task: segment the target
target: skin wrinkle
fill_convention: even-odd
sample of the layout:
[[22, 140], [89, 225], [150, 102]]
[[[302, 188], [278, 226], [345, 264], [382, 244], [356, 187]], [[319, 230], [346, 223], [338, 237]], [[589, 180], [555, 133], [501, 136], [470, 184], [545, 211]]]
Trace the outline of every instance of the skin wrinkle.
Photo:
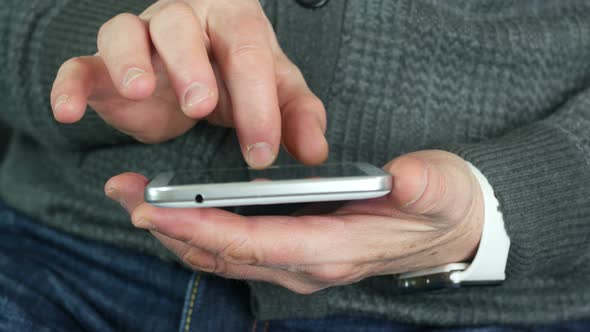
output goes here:
[[[471, 260], [477, 251], [483, 228], [483, 196], [477, 180], [473, 174], [469, 171], [469, 175], [471, 183], [469, 197], [475, 198], [470, 201], [471, 203], [462, 217], [458, 219], [464, 221], [455, 226], [459, 230], [464, 229], [460, 234], [466, 234], [468, 239], [474, 238], [478, 239], [473, 247], [475, 249], [468, 253], [467, 259]], [[477, 236], [468, 236], [474, 232], [476, 232]], [[474, 189], [477, 193], [472, 193]], [[469, 242], [465, 246], [469, 247]], [[464, 251], [468, 252], [468, 250]]]
[[252, 250], [256, 247], [250, 244], [250, 241], [247, 237], [237, 236], [214, 254], [222, 259], [232, 264], [262, 266], [264, 261], [257, 250]]
[[430, 167], [426, 162], [425, 167], [423, 173], [422, 179], [423, 181], [422, 188], [419, 192], [415, 197], [414, 199], [404, 205], [406, 206], [407, 208], [419, 200], [424, 194], [428, 185], [429, 181], [429, 171]]

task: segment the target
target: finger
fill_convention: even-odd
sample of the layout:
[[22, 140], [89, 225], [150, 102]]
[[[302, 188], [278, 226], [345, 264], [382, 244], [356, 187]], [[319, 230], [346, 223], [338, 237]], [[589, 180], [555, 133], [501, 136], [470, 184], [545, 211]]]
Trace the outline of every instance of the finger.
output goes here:
[[162, 244], [182, 260], [190, 268], [202, 271], [216, 274], [223, 277], [244, 280], [253, 280], [269, 282], [280, 285], [300, 294], [310, 294], [326, 287], [327, 285], [308, 280], [309, 275], [280, 269], [257, 266], [233, 264], [225, 261], [218, 256], [199, 248], [174, 239], [155, 231], [151, 231], [152, 235], [158, 239]]
[[103, 59], [111, 77], [114, 85], [123, 97], [138, 100], [151, 96], [156, 86], [156, 80], [151, 62], [151, 44], [146, 23], [133, 14], [125, 13], [116, 16], [104, 24], [99, 31], [97, 40], [98, 52]]
[[328, 158], [328, 144], [324, 136], [326, 128], [326, 116], [325, 109], [321, 101], [311, 92], [298, 68], [281, 52], [277, 66], [277, 84], [278, 96], [282, 117], [282, 138], [284, 146], [293, 157], [305, 164], [320, 164]]
[[217, 102], [218, 91], [215, 78], [207, 52], [204, 32], [200, 21], [190, 6], [182, 2], [175, 2], [168, 5], [152, 16], [149, 25], [149, 29], [153, 43], [164, 63], [170, 78], [173, 87], [176, 92], [179, 104], [186, 115], [194, 119], [203, 118], [213, 111]]
[[156, 231], [151, 231], [152, 235], [158, 239], [162, 244], [182, 260], [186, 264], [191, 268], [206, 272], [212, 273], [229, 278], [255, 280], [271, 282], [276, 282], [281, 271], [270, 268], [246, 265], [239, 265], [226, 262], [218, 256], [199, 248], [174, 239]]
[[[159, 55], [155, 53], [152, 57], [152, 63], [159, 87], [153, 97], [140, 102], [127, 100], [120, 97], [113, 85], [111, 93], [93, 96], [94, 103], [90, 103], [103, 119], [114, 127], [143, 143], [158, 143], [180, 136], [193, 127], [197, 120], [191, 119], [178, 110], [178, 105], [173, 91], [169, 88], [166, 71]], [[108, 83], [112, 86], [110, 79]]]
[[232, 107], [229, 93], [226, 86], [221, 77], [218, 66], [214, 63], [211, 63], [217, 81], [218, 87], [218, 102], [214, 112], [213, 112], [206, 118], [208, 122], [220, 126], [225, 127], [229, 127], [233, 128], [234, 126]]
[[[191, 268], [213, 273], [229, 278], [255, 280], [270, 282], [284, 285], [286, 287], [292, 287], [296, 291], [309, 293], [311, 290], [310, 285], [307, 285], [295, 278], [286, 271], [278, 269], [240, 264], [233, 264], [225, 261], [218, 255], [213, 254], [207, 251], [174, 239], [156, 231], [151, 231], [154, 236]], [[149, 181], [145, 176], [135, 173], [124, 173], [110, 179], [105, 185], [105, 191], [110, 198], [119, 201], [130, 213], [143, 202], [143, 190]]]
[[[246, 218], [223, 210], [213, 209], [163, 209], [147, 204], [141, 204], [134, 212], [132, 216], [132, 222], [137, 227], [156, 231], [167, 236], [216, 254], [232, 263], [260, 265], [256, 264], [255, 259], [235, 259], [226, 255], [228, 250], [233, 252], [234, 247], [239, 247], [250, 240], [248, 225]], [[213, 229], [206, 230], [207, 225], [213, 224], [213, 219], [220, 224]]]
[[257, 2], [244, 2], [245, 5], [233, 10], [225, 11], [216, 16], [211, 17], [209, 22], [209, 35], [211, 39], [212, 50], [230, 95], [233, 109], [233, 118], [237, 133], [245, 160], [252, 167], [258, 169], [264, 168], [273, 163], [279, 148], [281, 129], [281, 124], [277, 93], [274, 57], [268, 37], [269, 33], [266, 20]]
[[[402, 220], [392, 222], [390, 217], [371, 217], [355, 215], [347, 216], [307, 216], [295, 217], [273, 216], [244, 217], [220, 209], [162, 209], [144, 203], [133, 212], [132, 221], [136, 227], [155, 230], [172, 238], [214, 253], [230, 263], [277, 267], [283, 266], [362, 262], [374, 260], [375, 253], [382, 254], [384, 246], [392, 248], [386, 255], [394, 256], [413, 250], [420, 250], [421, 246], [415, 246], [412, 241], [423, 240], [433, 228], [418, 223]], [[390, 234], [399, 234], [399, 238], [393, 240]], [[392, 247], [391, 242], [400, 243], [399, 247]]]
[[257, 280], [274, 281], [273, 270], [268, 268], [245, 265], [238, 265], [225, 262], [217, 256], [200, 248], [192, 246], [180, 241], [176, 240], [156, 231], [150, 232], [166, 247], [182, 260], [186, 264], [191, 268], [206, 272], [214, 273], [229, 278]]
[[52, 87], [50, 98], [54, 116], [57, 121], [63, 123], [73, 123], [79, 121], [84, 115], [88, 101], [88, 97], [96, 86], [98, 84], [106, 78], [104, 65], [99, 57], [87, 56], [69, 59], [59, 69]]
[[465, 162], [458, 157], [448, 152], [433, 150], [428, 150], [408, 154], [397, 158], [383, 168], [393, 175], [393, 188], [389, 197], [397, 208], [404, 212], [454, 220], [461, 220], [468, 214], [481, 194], [478, 190], [479, 186]]
[[145, 176], [135, 173], [123, 173], [108, 180], [105, 184], [105, 194], [110, 198], [118, 202], [131, 214], [138, 206], [144, 202], [144, 190], [149, 181]]
[[[91, 103], [93, 108], [107, 123], [142, 142], [150, 143], [161, 142], [177, 136], [185, 132], [194, 126], [195, 120], [189, 119], [182, 113], [176, 111], [177, 105], [171, 103], [164, 96], [155, 99], [146, 104], [135, 102], [128, 102], [120, 97], [101, 56], [85, 56], [73, 58], [67, 61], [60, 67], [53, 85], [50, 98], [52, 107], [56, 120], [63, 123], [71, 123], [79, 121], [83, 116], [88, 104]], [[154, 56], [155, 63], [159, 62], [159, 58]]]

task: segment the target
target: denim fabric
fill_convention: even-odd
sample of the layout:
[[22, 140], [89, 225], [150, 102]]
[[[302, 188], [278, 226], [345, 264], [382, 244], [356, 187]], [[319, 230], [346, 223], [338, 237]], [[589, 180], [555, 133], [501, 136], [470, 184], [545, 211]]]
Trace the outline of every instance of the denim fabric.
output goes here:
[[[337, 332], [360, 331], [372, 332], [389, 331], [397, 332], [416, 331], [466, 331], [488, 332], [522, 331], [524, 328], [510, 327], [447, 328], [420, 327], [371, 318], [339, 316], [313, 320], [294, 319], [288, 320], [258, 321], [250, 314], [247, 287], [243, 282], [223, 279], [212, 275], [189, 271], [178, 265], [163, 262], [150, 256], [65, 234], [36, 223], [0, 203], [0, 331], [178, 331], [182, 332], [203, 331], [257, 331], [261, 332], [280, 331], [316, 331]], [[590, 331], [590, 324], [586, 322], [571, 322], [546, 327], [528, 328], [527, 331]]]
[[336, 316], [319, 319], [299, 319], [258, 321], [249, 314], [248, 304], [245, 298], [247, 293], [246, 286], [242, 283], [227, 280], [206, 274], [194, 273], [192, 279], [192, 287], [188, 287], [183, 320], [179, 332], [214, 331], [286, 332], [414, 332], [423, 331], [446, 332], [517, 332], [521, 331], [542, 332], [590, 332], [590, 322], [568, 322], [547, 326], [492, 326], [470, 327], [448, 327], [418, 326], [398, 323], [386, 320], [364, 317]]
[[177, 331], [182, 311], [186, 285], [190, 277], [190, 272], [171, 264], [164, 263], [157, 259], [89, 240], [71, 236], [32, 222], [28, 218], [0, 205], [0, 331]]

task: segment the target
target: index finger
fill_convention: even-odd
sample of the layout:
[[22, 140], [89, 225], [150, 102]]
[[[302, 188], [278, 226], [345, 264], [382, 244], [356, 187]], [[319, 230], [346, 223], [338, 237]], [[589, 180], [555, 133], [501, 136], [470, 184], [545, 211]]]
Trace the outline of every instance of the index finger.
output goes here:
[[250, 6], [239, 6], [231, 13], [210, 17], [209, 28], [209, 36], [211, 40], [212, 51], [219, 66], [221, 74], [229, 92], [232, 105], [234, 122], [244, 158], [251, 167], [259, 169], [269, 166], [275, 159], [279, 148], [281, 131], [281, 123], [277, 92], [274, 58], [269, 38], [269, 26], [257, 3]]

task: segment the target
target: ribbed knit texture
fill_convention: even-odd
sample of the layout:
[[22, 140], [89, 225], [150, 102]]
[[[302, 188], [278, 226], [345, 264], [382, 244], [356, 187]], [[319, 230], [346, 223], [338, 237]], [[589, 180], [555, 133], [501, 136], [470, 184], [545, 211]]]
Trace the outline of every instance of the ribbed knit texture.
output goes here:
[[[466, 324], [537, 323], [568, 319], [590, 318], [590, 65], [590, 3], [584, 0], [517, 1], [513, 0], [388, 0], [344, 1], [334, 0], [319, 10], [304, 9], [291, 1], [264, 1], [284, 51], [300, 66], [310, 85], [327, 105], [329, 122], [327, 136], [331, 149], [330, 161], [367, 161], [380, 165], [406, 152], [438, 147], [458, 154], [482, 170], [496, 192], [512, 244], [505, 283], [496, 287], [475, 287], [406, 295], [397, 292], [393, 276], [370, 278], [353, 285], [331, 288], [312, 295], [298, 295], [277, 286], [251, 281], [253, 308], [259, 319], [310, 317], [342, 313], [372, 315], [408, 322], [448, 325]], [[94, 53], [97, 28], [109, 18], [122, 11], [141, 12], [147, 5], [142, 1], [73, 1], [9, 0], [9, 4], [0, 8], [0, 64], [3, 71], [0, 80], [1, 119], [18, 131], [0, 174], [0, 197], [9, 204], [59, 229], [169, 258], [170, 254], [147, 234], [132, 228], [123, 210], [103, 197], [102, 186], [109, 177], [124, 171], [136, 171], [150, 176], [163, 169], [189, 169], [217, 165], [234, 166], [244, 164], [233, 132], [203, 124], [178, 139], [160, 145], [141, 145], [105, 125], [91, 110], [81, 123], [73, 126], [60, 126], [52, 120], [48, 98], [53, 78], [60, 64], [71, 56]], [[291, 162], [284, 153], [279, 161]]]

